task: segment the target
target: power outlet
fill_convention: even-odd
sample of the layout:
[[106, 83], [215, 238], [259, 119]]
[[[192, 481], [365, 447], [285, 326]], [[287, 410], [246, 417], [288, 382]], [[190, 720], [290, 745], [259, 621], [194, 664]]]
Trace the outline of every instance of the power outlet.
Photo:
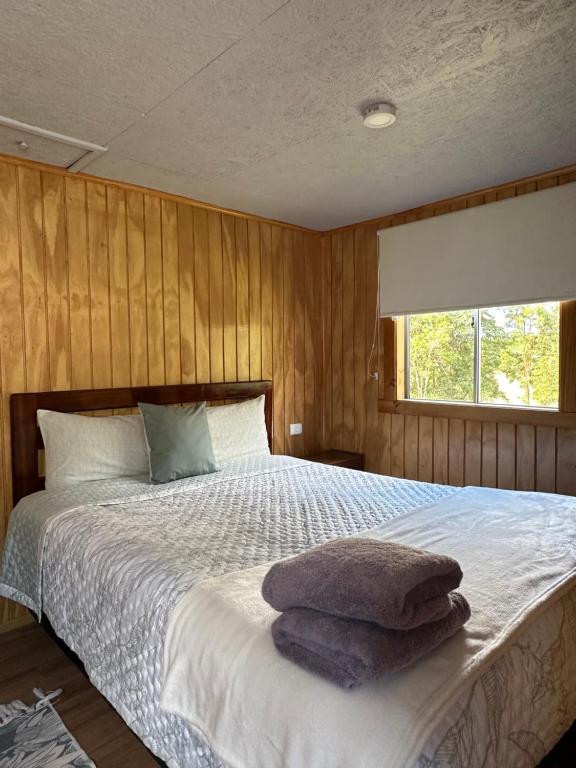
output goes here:
[[290, 424], [290, 435], [293, 436], [297, 435], [301, 435], [303, 431], [301, 423], [297, 423], [293, 424]]

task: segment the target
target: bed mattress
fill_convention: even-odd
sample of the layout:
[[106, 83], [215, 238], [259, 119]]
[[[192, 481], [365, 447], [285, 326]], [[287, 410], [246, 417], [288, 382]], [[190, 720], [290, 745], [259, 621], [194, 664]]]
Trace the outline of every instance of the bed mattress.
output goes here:
[[[201, 734], [177, 716], [160, 709], [164, 639], [171, 610], [185, 593], [202, 580], [291, 556], [334, 537], [359, 533], [455, 492], [453, 488], [345, 470], [286, 457], [261, 457], [233, 462], [217, 473], [153, 488], [142, 479], [91, 482], [66, 491], [44, 491], [21, 500], [11, 519], [0, 581], [0, 593], [46, 614], [57, 633], [82, 660], [92, 681], [150, 749], [172, 768], [220, 768], [224, 765]], [[509, 649], [448, 712], [416, 762], [417, 768], [440, 768], [446, 766], [535, 766], [573, 721], [576, 706], [576, 602], [574, 589], [525, 629]], [[359, 744], [357, 768], [362, 767], [362, 752]]]

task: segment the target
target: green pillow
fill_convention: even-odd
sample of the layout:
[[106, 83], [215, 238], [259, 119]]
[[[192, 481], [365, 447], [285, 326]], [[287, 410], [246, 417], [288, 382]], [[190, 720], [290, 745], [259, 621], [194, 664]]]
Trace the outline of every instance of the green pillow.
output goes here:
[[150, 480], [154, 483], [165, 483], [181, 478], [213, 473], [218, 469], [214, 456], [204, 402], [193, 406], [175, 407], [142, 403], [138, 404], [143, 419], [148, 449], [150, 468]]

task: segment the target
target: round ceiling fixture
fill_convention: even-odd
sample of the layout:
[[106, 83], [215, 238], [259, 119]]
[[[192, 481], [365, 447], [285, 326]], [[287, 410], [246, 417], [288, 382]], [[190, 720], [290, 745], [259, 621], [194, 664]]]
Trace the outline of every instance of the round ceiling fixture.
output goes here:
[[370, 128], [383, 128], [392, 125], [396, 120], [396, 107], [392, 104], [384, 102], [380, 102], [371, 105], [365, 108], [362, 113], [364, 126]]

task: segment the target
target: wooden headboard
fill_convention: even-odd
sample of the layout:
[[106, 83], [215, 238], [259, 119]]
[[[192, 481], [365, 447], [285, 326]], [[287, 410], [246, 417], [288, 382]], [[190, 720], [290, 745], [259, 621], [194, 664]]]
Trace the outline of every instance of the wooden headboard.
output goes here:
[[44, 488], [44, 478], [39, 474], [38, 453], [43, 447], [42, 437], [37, 425], [37, 409], [65, 412], [75, 412], [135, 408], [139, 402], [162, 404], [192, 403], [202, 401], [215, 402], [225, 400], [239, 401], [265, 395], [265, 415], [269, 444], [272, 445], [272, 381], [267, 381], [248, 382], [192, 384], [140, 387], [13, 394], [10, 399], [12, 466], [13, 504], [17, 503], [22, 497]]

